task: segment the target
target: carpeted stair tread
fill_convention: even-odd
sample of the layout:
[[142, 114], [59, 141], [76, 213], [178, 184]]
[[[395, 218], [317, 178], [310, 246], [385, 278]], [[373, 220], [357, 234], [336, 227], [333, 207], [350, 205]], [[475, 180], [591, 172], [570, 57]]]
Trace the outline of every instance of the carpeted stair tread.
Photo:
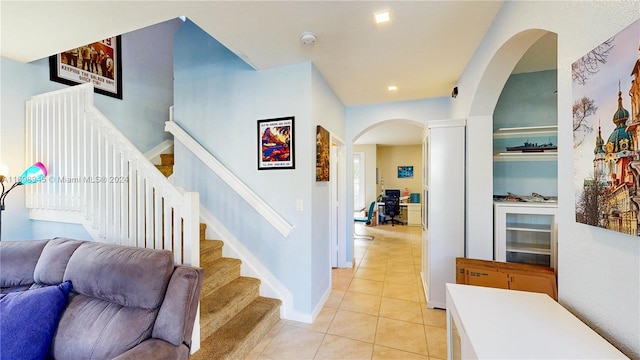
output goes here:
[[200, 350], [191, 356], [190, 359], [195, 360], [224, 359], [229, 360], [234, 359], [243, 359], [259, 342], [280, 319], [279, 309], [281, 304], [281, 300], [259, 297], [250, 304], [217, 331], [210, 336], [202, 340]]
[[[200, 259], [201, 263], [214, 261], [222, 257], [222, 248], [224, 244], [222, 241], [216, 240], [200, 240]], [[204, 267], [203, 265], [200, 266]]]
[[174, 154], [161, 154], [160, 157], [161, 161], [161, 165], [174, 165]]
[[205, 276], [202, 291], [202, 295], [205, 296], [240, 276], [240, 272], [241, 260], [230, 258], [224, 258], [224, 257], [214, 261], [210, 264], [204, 265], [201, 262], [201, 267], [205, 268]]
[[173, 165], [155, 165], [158, 170], [166, 177], [168, 177], [172, 175], [173, 171]]
[[199, 234], [201, 242], [202, 241], [206, 239], [206, 231], [207, 225], [204, 223], [200, 223], [199, 230]]
[[215, 261], [222, 258], [222, 247], [218, 247], [217, 244], [211, 244], [207, 240], [206, 243], [202, 242], [201, 243], [200, 266], [205, 268], [211, 265]]
[[200, 308], [201, 337], [206, 338], [218, 329], [237, 314], [241, 310], [258, 297], [259, 294], [260, 280], [254, 278], [244, 277], [239, 277], [201, 299]]
[[202, 240], [200, 241], [201, 247], [201, 251], [215, 250], [216, 249], [221, 248], [224, 246], [224, 242], [219, 240]]

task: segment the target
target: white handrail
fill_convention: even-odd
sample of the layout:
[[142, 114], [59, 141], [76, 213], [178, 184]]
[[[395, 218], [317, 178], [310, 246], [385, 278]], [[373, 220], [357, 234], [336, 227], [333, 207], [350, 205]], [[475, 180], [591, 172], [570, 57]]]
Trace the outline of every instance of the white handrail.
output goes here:
[[173, 251], [175, 263], [199, 266], [199, 199], [197, 193], [180, 193], [154, 166], [93, 104], [93, 86], [89, 83], [35, 96], [27, 102], [26, 117], [26, 159], [29, 164], [42, 160], [50, 172], [44, 184], [26, 187], [27, 208], [37, 212], [52, 211], [80, 214], [91, 228], [89, 232], [98, 236], [99, 240], [141, 247], [167, 249]]
[[174, 141], [176, 140], [180, 142], [209, 168], [215, 173], [261, 215], [266, 220], [286, 238], [291, 232], [294, 227], [289, 223], [243, 182], [210, 153], [181, 127], [173, 121], [167, 121], [165, 124], [165, 130], [171, 133], [174, 137]]

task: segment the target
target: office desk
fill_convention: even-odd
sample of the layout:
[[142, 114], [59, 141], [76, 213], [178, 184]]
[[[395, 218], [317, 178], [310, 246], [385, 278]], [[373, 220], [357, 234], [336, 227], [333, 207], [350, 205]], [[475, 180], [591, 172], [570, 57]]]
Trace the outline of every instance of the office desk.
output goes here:
[[[401, 213], [399, 220], [410, 226], [421, 226], [421, 210], [420, 203], [400, 203]], [[385, 215], [384, 208], [385, 204], [384, 202], [377, 202], [378, 212], [378, 224], [384, 223]]]

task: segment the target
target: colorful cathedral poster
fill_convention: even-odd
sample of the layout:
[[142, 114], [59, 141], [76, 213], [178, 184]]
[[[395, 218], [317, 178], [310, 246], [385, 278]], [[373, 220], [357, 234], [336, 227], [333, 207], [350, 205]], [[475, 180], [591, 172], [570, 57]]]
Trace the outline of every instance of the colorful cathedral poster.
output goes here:
[[635, 236], [640, 236], [640, 23], [639, 19], [619, 33], [607, 40], [572, 64], [573, 92], [573, 114], [575, 213], [578, 222]]

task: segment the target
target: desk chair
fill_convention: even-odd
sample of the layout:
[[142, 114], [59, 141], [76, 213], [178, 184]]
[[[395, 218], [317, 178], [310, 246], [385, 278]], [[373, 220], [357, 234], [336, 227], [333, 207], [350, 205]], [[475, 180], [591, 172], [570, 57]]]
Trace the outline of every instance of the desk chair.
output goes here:
[[[367, 217], [354, 217], [354, 224], [359, 222], [363, 222], [367, 225], [371, 225], [371, 220], [373, 216], [375, 206], [376, 202], [374, 200], [370, 205]], [[355, 226], [354, 226], [354, 230], [355, 238], [361, 238], [367, 240], [373, 240], [375, 236], [364, 234], [358, 234], [355, 230]]]
[[391, 218], [385, 221], [385, 223], [391, 220], [392, 226], [397, 223], [398, 224], [404, 224], [399, 220], [393, 218], [400, 215], [400, 207], [399, 198], [394, 196], [386, 197], [385, 201], [385, 214]]

